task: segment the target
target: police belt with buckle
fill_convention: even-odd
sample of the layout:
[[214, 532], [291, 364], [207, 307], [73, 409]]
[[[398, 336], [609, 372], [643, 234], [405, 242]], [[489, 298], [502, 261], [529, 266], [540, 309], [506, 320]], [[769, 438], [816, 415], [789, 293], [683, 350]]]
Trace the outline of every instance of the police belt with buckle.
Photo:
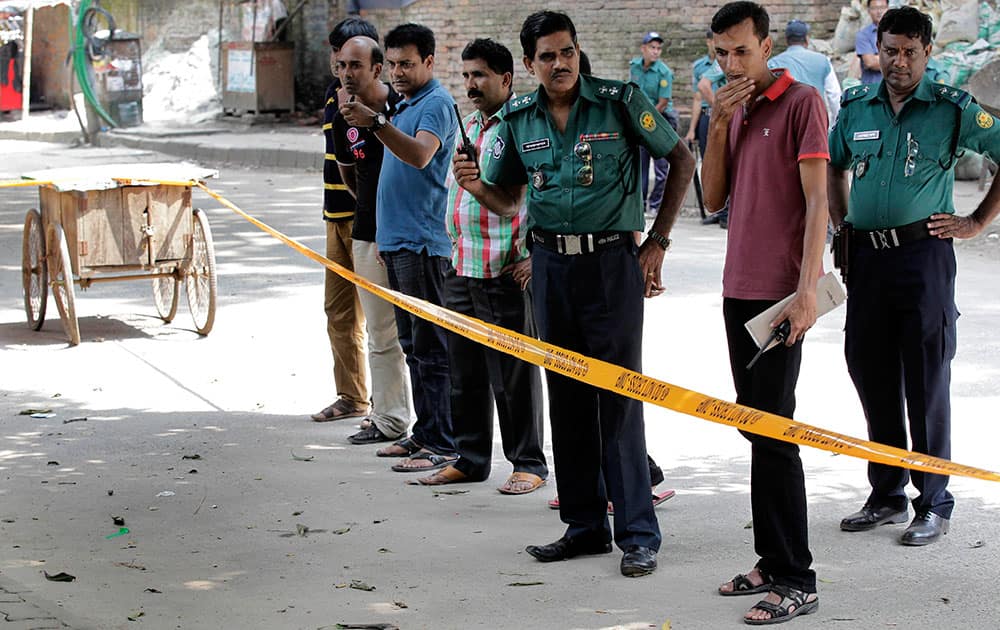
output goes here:
[[897, 227], [873, 230], [853, 230], [853, 240], [859, 246], [877, 250], [890, 249], [896, 248], [908, 243], [931, 237], [926, 224], [929, 219], [922, 219], [906, 225]]
[[571, 255], [588, 254], [623, 245], [632, 237], [630, 232], [611, 231], [579, 234], [558, 234], [533, 228], [531, 234], [533, 243], [546, 249], [564, 255]]

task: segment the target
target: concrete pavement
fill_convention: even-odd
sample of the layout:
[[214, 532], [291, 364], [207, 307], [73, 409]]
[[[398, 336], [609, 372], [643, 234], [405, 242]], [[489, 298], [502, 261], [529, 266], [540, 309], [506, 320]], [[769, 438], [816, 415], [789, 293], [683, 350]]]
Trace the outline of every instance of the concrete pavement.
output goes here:
[[[139, 127], [115, 129], [95, 135], [95, 145], [103, 147], [124, 147], [146, 151], [155, 151], [166, 155], [207, 164], [222, 164], [258, 168], [322, 169], [324, 158], [324, 140], [320, 125], [302, 126], [292, 123], [273, 123], [251, 124], [238, 117], [222, 117], [217, 122], [195, 125], [145, 124]], [[70, 144], [83, 141], [75, 115], [60, 111], [35, 113], [27, 121], [0, 122], [0, 140], [21, 140]]]
[[[157, 320], [147, 282], [105, 285], [77, 295], [83, 344], [68, 349], [52, 307], [42, 332], [27, 329], [20, 299], [20, 235], [25, 210], [38, 202], [34, 190], [0, 192], [0, 495], [0, 579], [0, 588], [29, 591], [66, 626], [112, 628], [326, 628], [338, 623], [392, 624], [401, 628], [646, 628], [743, 628], [738, 618], [755, 599], [714, 596], [716, 585], [751, 566], [754, 559], [747, 492], [749, 448], [734, 431], [651, 406], [646, 409], [650, 450], [679, 494], [658, 511], [665, 539], [657, 574], [634, 581], [617, 575], [618, 553], [545, 566], [526, 556], [523, 546], [557, 539], [563, 527], [546, 505], [555, 483], [524, 497], [503, 497], [494, 490], [510, 470], [496, 445], [493, 475], [487, 483], [448, 487], [449, 495], [409, 485], [368, 447], [348, 446], [353, 423], [314, 424], [306, 416], [331, 400], [330, 360], [322, 310], [322, 270], [198, 194], [195, 202], [209, 212], [219, 264], [220, 298], [216, 327], [207, 338], [196, 336], [183, 309], [172, 325]], [[1000, 487], [975, 480], [953, 479], [958, 505], [951, 532], [941, 543], [917, 550], [896, 545], [900, 526], [852, 535], [837, 530], [839, 518], [857, 508], [865, 494], [864, 462], [804, 448], [813, 550], [819, 579], [820, 611], [789, 626], [802, 630], [939, 627], [986, 629], [1000, 627], [994, 592], [1000, 565]], [[732, 392], [721, 322], [719, 289], [725, 232], [690, 219], [679, 221], [666, 265], [667, 295], [646, 303], [645, 372], [691, 389], [731, 400]], [[995, 333], [1000, 247], [985, 239], [959, 246], [960, 347], [954, 370], [955, 460], [995, 469], [1000, 344]], [[321, 251], [318, 173], [224, 167], [214, 187], [258, 217]], [[842, 309], [828, 316], [809, 334], [798, 393], [800, 420], [849, 434], [864, 435], [864, 421], [842, 362]], [[4, 142], [3, 178], [34, 168], [104, 161], [161, 161], [162, 156], [125, 148], [80, 148]], [[955, 196], [966, 210], [978, 199], [973, 187], [960, 184]], [[16, 415], [26, 408], [51, 408], [56, 416], [42, 419]], [[40, 571], [74, 573], [73, 583], [48, 582]], [[124, 516], [130, 533], [116, 538], [111, 516]]]

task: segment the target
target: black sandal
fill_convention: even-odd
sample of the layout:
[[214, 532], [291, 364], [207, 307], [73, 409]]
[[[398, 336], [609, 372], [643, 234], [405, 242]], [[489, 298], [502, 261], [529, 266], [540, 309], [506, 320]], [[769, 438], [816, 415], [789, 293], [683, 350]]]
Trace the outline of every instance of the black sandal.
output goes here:
[[762, 584], [758, 585], [754, 585], [746, 574], [738, 574], [731, 580], [733, 587], [733, 591], [722, 591], [720, 586], [719, 594], [723, 596], [738, 596], [754, 594], [772, 591], [772, 580], [765, 574], [761, 571], [761, 575], [764, 580]]
[[425, 460], [431, 463], [431, 466], [413, 467], [408, 467], [401, 464], [394, 465], [390, 468], [396, 472], [405, 472], [403, 473], [431, 471], [443, 468], [456, 461], [458, 457], [441, 455], [426, 450], [422, 450], [409, 457], [409, 460]]
[[763, 599], [751, 608], [764, 611], [772, 615], [767, 619], [751, 619], [744, 617], [744, 622], [749, 625], [765, 625], [786, 622], [800, 615], [812, 614], [818, 610], [818, 599], [807, 600], [814, 593], [809, 593], [784, 585], [777, 584], [770, 587], [770, 592], [776, 593], [782, 597], [781, 602], [776, 605]]

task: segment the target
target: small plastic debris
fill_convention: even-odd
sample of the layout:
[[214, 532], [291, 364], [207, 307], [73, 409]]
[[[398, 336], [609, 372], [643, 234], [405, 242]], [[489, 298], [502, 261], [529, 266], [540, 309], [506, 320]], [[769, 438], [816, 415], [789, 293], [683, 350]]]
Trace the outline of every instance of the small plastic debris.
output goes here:
[[123, 526], [125, 525], [125, 521], [124, 517], [119, 516], [115, 515], [112, 515], [111, 517], [113, 521], [113, 524], [117, 526]]
[[352, 530], [351, 529], [350, 527], [346, 527], [342, 528], [333, 530], [332, 534], [338, 535], [342, 535], [347, 533]]
[[201, 454], [194, 454], [190, 455], [186, 455], [182, 456], [182, 460], [199, 460], [203, 458], [199, 455]]
[[175, 496], [175, 492], [167, 490], [166, 490], [158, 493], [157, 493], [156, 497], [166, 497]]
[[61, 572], [53, 574], [43, 571], [44, 577], [48, 580], [58, 582], [70, 582], [75, 581], [76, 577], [72, 575], [65, 572]]
[[49, 466], [58, 466], [60, 465], [58, 461], [52, 460], [50, 461], [48, 461], [47, 464]]
[[349, 586], [352, 589], [361, 590], [370, 592], [376, 590], [376, 587], [360, 580], [352, 580]]
[[130, 530], [126, 527], [121, 527], [118, 532], [105, 536], [106, 539], [111, 539], [129, 534]]
[[56, 414], [51, 412], [45, 412], [41, 413], [36, 413], [30, 414], [31, 418], [41, 419], [45, 419], [52, 418], [56, 416]]
[[79, 417], [77, 418], [71, 418], [63, 421], [63, 424], [66, 424], [78, 422], [84, 422], [88, 421], [88, 417]]
[[38, 409], [30, 408], [19, 411], [18, 415], [27, 416], [33, 416], [36, 414], [44, 414], [53, 412], [51, 409]]
[[314, 460], [316, 456], [299, 456], [294, 453], [294, 451], [291, 451], [291, 455], [293, 460], [295, 461], [310, 462]]
[[149, 587], [151, 588], [147, 588], [143, 591], [146, 592], [156, 594], [162, 594], [162, 591], [158, 590], [158, 589]]

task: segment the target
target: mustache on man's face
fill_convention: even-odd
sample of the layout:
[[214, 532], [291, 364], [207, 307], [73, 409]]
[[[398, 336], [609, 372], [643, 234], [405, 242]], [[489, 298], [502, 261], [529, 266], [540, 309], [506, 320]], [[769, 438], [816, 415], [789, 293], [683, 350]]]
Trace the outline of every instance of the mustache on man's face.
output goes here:
[[474, 98], [483, 97], [484, 95], [482, 91], [475, 89], [469, 89], [467, 92], [467, 97], [471, 99]]

